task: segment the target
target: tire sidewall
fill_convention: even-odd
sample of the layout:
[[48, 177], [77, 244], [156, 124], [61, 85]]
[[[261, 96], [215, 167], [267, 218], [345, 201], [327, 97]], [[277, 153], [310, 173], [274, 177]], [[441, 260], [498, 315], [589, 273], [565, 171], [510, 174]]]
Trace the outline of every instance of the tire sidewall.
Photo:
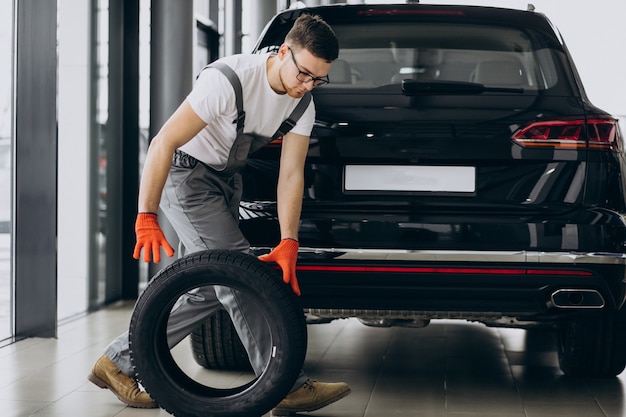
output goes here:
[[592, 314], [562, 323], [559, 330], [559, 362], [561, 369], [567, 376], [601, 378], [615, 377], [624, 370], [626, 363], [626, 312], [623, 308], [617, 311]]

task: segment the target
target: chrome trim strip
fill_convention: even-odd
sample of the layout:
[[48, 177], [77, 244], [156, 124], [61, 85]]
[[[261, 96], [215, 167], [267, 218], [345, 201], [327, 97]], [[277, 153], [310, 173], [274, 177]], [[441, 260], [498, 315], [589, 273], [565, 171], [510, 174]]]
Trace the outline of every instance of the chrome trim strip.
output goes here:
[[378, 319], [382, 318], [389, 319], [407, 320], [450, 319], [463, 319], [480, 321], [487, 320], [494, 321], [503, 318], [503, 312], [479, 312], [457, 311], [435, 311], [401, 310], [344, 309], [338, 308], [324, 309], [316, 308], [304, 308], [305, 313], [309, 314], [317, 318], [330, 318], [334, 319], [343, 318], [349, 318], [353, 317], [367, 319]]
[[[397, 261], [424, 261], [447, 262], [461, 261], [468, 262], [499, 262], [532, 263], [583, 264], [603, 264], [626, 265], [626, 253], [602, 252], [554, 252], [532, 251], [477, 251], [455, 250], [408, 250], [384, 249], [324, 248], [300, 247], [299, 251], [301, 257], [314, 259], [327, 257], [331, 259], [346, 260], [361, 260], [374, 261], [378, 260]], [[272, 249], [267, 247], [257, 247], [252, 249], [266, 252]]]

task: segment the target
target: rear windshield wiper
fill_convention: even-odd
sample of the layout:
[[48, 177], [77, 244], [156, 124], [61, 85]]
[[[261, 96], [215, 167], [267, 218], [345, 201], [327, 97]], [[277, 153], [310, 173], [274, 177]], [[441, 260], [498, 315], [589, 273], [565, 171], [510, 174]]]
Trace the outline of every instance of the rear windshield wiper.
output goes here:
[[486, 87], [485, 85], [471, 82], [449, 81], [430, 81], [422, 82], [410, 79], [404, 79], [402, 82], [402, 92], [406, 95], [439, 94], [480, 94], [484, 92], [503, 92], [516, 93], [520, 94], [525, 92], [523, 88], [503, 87]]

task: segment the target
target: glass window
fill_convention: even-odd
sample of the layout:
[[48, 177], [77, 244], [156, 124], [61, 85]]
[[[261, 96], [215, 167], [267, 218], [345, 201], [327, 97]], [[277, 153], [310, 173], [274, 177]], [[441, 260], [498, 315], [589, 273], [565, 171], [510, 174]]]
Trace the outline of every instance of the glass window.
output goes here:
[[[525, 30], [496, 26], [467, 24], [419, 23], [391, 23], [343, 24], [335, 21], [332, 25], [341, 47], [338, 59], [331, 68], [329, 76], [331, 83], [327, 88], [335, 86], [355, 88], [368, 88], [400, 83], [405, 79], [420, 81], [468, 82], [482, 84], [488, 87], [520, 88], [526, 91], [546, 90], [556, 85], [559, 80], [554, 52], [547, 48], [547, 42], [540, 34]], [[276, 30], [275, 39], [267, 39], [262, 51], [275, 50], [282, 41], [282, 32]]]
[[[548, 88], [557, 81], [552, 77], [541, 76], [542, 72], [554, 73], [550, 54], [543, 53], [539, 59], [531, 38], [526, 32], [516, 29], [493, 26], [430, 24], [385, 24], [373, 31], [371, 25], [333, 25], [340, 42], [339, 66], [331, 71], [331, 82], [338, 84], [344, 83], [359, 86], [376, 86], [399, 83], [404, 79], [423, 81], [475, 82], [490, 87], [518, 87], [527, 90], [539, 90]], [[541, 69], [540, 64], [546, 66], [546, 70]]]
[[12, 292], [11, 243], [12, 180], [12, 141], [13, 111], [12, 100], [13, 96], [12, 89], [12, 65], [13, 1], [2, 1], [0, 5], [0, 340], [12, 337], [12, 305], [13, 301]]
[[89, 243], [88, 245], [89, 199], [89, 187], [88, 164], [77, 161], [89, 161], [90, 144], [87, 139], [90, 129], [90, 63], [89, 26], [91, 9], [88, 2], [80, 1], [59, 2], [57, 9], [57, 69], [58, 161], [74, 161], [74, 163], [58, 163], [57, 174], [58, 193], [57, 199], [57, 320], [64, 320], [87, 311]]
[[106, 276], [106, 224], [107, 202], [107, 166], [106, 137], [106, 128], [108, 120], [108, 73], [109, 23], [108, 0], [95, 0], [94, 37], [92, 46], [95, 50], [93, 89], [95, 95], [93, 99], [94, 113], [92, 117], [91, 146], [91, 155], [96, 162], [96, 171], [91, 173], [93, 176], [92, 183], [96, 191], [91, 193], [91, 198], [96, 200], [91, 202], [91, 220], [96, 226], [92, 229], [95, 233], [95, 237], [92, 237], [93, 253], [90, 260], [90, 275], [89, 306], [92, 308], [103, 304], [105, 300]]
[[[140, 0], [139, 31], [139, 139], [139, 168], [138, 175], [141, 176], [150, 139], [150, 50], [151, 46], [150, 33], [151, 5], [149, 0]], [[144, 262], [139, 262], [139, 284], [140, 292], [146, 286], [149, 280], [149, 265]]]

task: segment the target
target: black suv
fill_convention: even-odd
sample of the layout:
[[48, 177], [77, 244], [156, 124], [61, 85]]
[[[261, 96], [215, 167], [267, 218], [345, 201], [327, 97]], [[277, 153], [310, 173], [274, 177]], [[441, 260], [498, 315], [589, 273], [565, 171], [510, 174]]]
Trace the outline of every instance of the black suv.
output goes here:
[[[317, 117], [307, 160], [305, 194], [299, 238], [301, 246], [298, 272], [303, 304], [310, 317], [322, 321], [353, 316], [373, 326], [426, 326], [431, 319], [462, 319], [482, 322], [488, 325], [527, 328], [546, 326], [558, 331], [560, 365], [565, 374], [575, 376], [615, 376], [624, 370], [626, 355], [625, 281], [626, 205], [622, 175], [625, 169], [622, 139], [616, 118], [590, 103], [565, 44], [548, 19], [538, 12], [469, 6], [409, 5], [334, 5], [283, 11], [268, 24], [254, 51], [276, 51], [296, 18], [304, 13], [319, 14], [333, 27], [340, 41], [340, 53], [329, 74], [330, 84], [314, 89]], [[246, 169], [244, 197], [241, 207], [241, 227], [259, 253], [267, 251], [279, 240], [275, 196], [280, 140], [256, 152]], [[217, 316], [194, 336], [198, 357], [212, 367], [233, 367], [240, 348]]]

